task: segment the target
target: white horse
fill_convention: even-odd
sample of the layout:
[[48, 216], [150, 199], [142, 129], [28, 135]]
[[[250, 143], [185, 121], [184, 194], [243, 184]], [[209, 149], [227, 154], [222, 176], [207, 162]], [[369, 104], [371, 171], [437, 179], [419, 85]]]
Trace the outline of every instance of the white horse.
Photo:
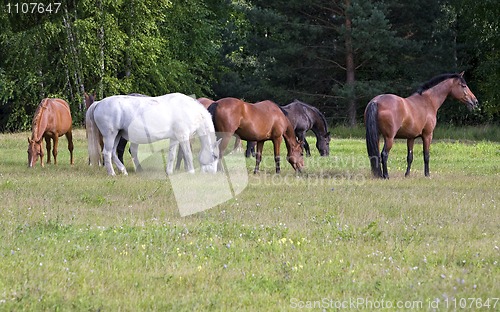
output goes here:
[[151, 143], [168, 138], [170, 142], [167, 170], [168, 175], [172, 173], [176, 153], [180, 144], [183, 153], [186, 169], [189, 173], [194, 173], [193, 158], [189, 141], [192, 135], [196, 133], [201, 140], [201, 150], [199, 156], [202, 172], [216, 172], [218, 161], [220, 139], [216, 142], [215, 131], [210, 113], [196, 100], [179, 92], [156, 97], [143, 97], [119, 95], [108, 97], [91, 105], [88, 109], [86, 115], [86, 126], [90, 164], [101, 165], [100, 133], [104, 144], [102, 152], [105, 166], [109, 175], [116, 175], [110, 160], [112, 159], [117, 167], [123, 174], [128, 175], [125, 167], [118, 158], [115, 151], [121, 136], [131, 142], [130, 148], [135, 167], [139, 170], [140, 166], [137, 156], [138, 145]]

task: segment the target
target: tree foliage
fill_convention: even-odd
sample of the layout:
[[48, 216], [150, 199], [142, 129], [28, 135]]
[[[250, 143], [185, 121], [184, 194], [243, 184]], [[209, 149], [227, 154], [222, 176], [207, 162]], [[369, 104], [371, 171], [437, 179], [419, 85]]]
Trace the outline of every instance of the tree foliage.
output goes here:
[[361, 120], [364, 107], [371, 97], [380, 93], [393, 93], [408, 96], [423, 82], [440, 73], [465, 70], [468, 83], [482, 104], [480, 112], [470, 113], [457, 104], [443, 106], [439, 115], [440, 121], [459, 124], [491, 122], [500, 118], [500, 95], [496, 83], [500, 78], [498, 22], [499, 8], [493, 0], [478, 2], [470, 0], [333, 0], [278, 0], [274, 1], [252, 0], [154, 0], [68, 0], [61, 5], [58, 13], [35, 14], [8, 13], [5, 6], [0, 12], [0, 131], [28, 130], [35, 108], [43, 97], [62, 97], [70, 103], [76, 123], [83, 121], [83, 92], [96, 92], [100, 99], [114, 94], [139, 93], [157, 95], [174, 92], [215, 97], [233, 96], [252, 101], [271, 99], [283, 105], [297, 98], [318, 106], [333, 122], [353, 125]]

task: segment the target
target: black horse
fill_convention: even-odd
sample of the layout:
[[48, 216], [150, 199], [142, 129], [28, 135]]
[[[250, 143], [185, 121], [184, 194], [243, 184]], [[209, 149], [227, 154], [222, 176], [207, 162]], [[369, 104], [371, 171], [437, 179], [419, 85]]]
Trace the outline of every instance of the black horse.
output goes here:
[[295, 133], [298, 139], [304, 142], [304, 147], [307, 156], [311, 156], [309, 145], [306, 140], [306, 132], [311, 129], [317, 138], [316, 146], [321, 156], [329, 156], [329, 145], [331, 138], [330, 134], [328, 131], [328, 125], [324, 116], [317, 108], [295, 99], [293, 102], [282, 107], [295, 130]]
[[[309, 144], [306, 140], [306, 133], [308, 130], [312, 130], [316, 136], [317, 139], [316, 146], [321, 156], [329, 156], [329, 143], [331, 139], [330, 133], [328, 131], [328, 125], [324, 116], [317, 108], [295, 99], [292, 103], [281, 107], [281, 108], [290, 121], [295, 131], [295, 134], [298, 139], [303, 142], [306, 153], [306, 156], [311, 156]], [[253, 150], [254, 142], [248, 142], [246, 155], [248, 158]]]

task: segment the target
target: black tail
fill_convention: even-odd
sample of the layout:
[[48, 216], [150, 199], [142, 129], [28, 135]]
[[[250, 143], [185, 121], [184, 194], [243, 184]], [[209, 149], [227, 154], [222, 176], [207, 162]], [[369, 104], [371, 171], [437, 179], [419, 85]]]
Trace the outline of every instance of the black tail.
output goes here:
[[213, 102], [207, 109], [211, 115], [212, 116], [212, 120], [215, 126], [215, 114], [218, 106], [218, 102]]
[[370, 102], [367, 106], [365, 114], [366, 140], [367, 150], [371, 165], [372, 174], [377, 177], [382, 177], [382, 173], [380, 164], [379, 139], [379, 133], [377, 121], [378, 110], [378, 106], [376, 102]]

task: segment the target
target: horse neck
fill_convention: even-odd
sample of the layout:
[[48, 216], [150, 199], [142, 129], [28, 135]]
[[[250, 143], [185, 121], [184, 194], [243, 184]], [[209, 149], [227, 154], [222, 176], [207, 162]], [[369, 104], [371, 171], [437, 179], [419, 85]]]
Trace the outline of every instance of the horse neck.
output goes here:
[[49, 108], [46, 104], [48, 100], [46, 100], [40, 104], [35, 113], [35, 115], [33, 119], [32, 128], [32, 137], [31, 139], [36, 142], [38, 142], [43, 139], [42, 138], [43, 134], [44, 134], [47, 122], [47, 114], [45, 114], [45, 111]]
[[201, 144], [201, 148], [205, 150], [211, 148], [214, 141], [211, 136], [213, 132], [215, 139], [215, 130], [210, 128], [209, 123], [211, 123], [211, 115], [210, 117], [207, 121], [207, 117], [205, 113], [202, 117], [202, 121], [200, 125], [197, 130], [197, 133], [200, 138]]
[[328, 131], [326, 121], [322, 115], [319, 115], [319, 112], [315, 112], [316, 116], [314, 119], [313, 125], [311, 129], [315, 134], [317, 138], [324, 137]]
[[447, 79], [426, 91], [425, 90], [423, 95], [425, 95], [428, 97], [429, 101], [434, 109], [436, 113], [441, 106], [444, 102], [450, 93], [452, 88], [453, 80], [451, 79]]
[[299, 144], [298, 143], [296, 140], [295, 132], [292, 125], [291, 124], [287, 118], [287, 127], [283, 135], [287, 149], [289, 155], [291, 151], [293, 147], [294, 147]]

